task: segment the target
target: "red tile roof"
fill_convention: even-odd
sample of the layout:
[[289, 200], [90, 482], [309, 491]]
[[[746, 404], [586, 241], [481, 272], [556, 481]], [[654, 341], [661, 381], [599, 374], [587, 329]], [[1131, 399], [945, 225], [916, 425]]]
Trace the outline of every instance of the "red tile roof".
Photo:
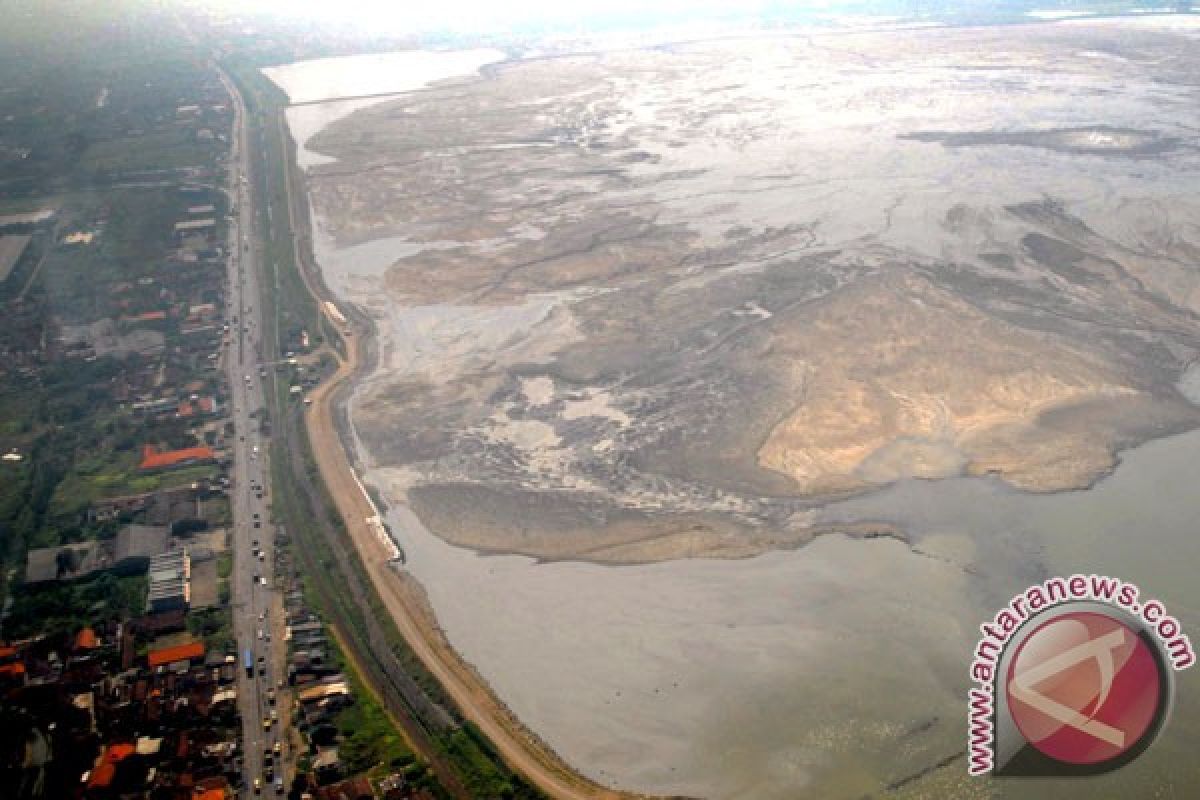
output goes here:
[[89, 627], [85, 627], [79, 631], [75, 639], [75, 649], [92, 649], [98, 647], [98, 640], [94, 631]]
[[128, 743], [117, 743], [111, 745], [106, 749], [105, 756], [105, 760], [113, 763], [117, 763], [136, 752], [135, 745]]
[[154, 445], [145, 445], [143, 449], [143, 458], [140, 466], [141, 470], [159, 469], [178, 465], [186, 462], [209, 461], [216, 457], [211, 447], [203, 446], [163, 452], [159, 452]]
[[206, 653], [202, 641], [154, 650], [148, 653], [148, 662], [150, 667], [155, 667], [172, 663], [176, 661], [202, 659]]
[[214, 400], [210, 397], [201, 397], [194, 405], [191, 401], [185, 400], [180, 402], [177, 411], [177, 416], [182, 417], [190, 417], [198, 411], [202, 413], [213, 413], [215, 406]]
[[111, 763], [105, 761], [91, 771], [87, 784], [89, 788], [102, 788], [110, 785], [115, 775], [115, 766]]
[[87, 786], [94, 788], [102, 788], [110, 785], [115, 775], [115, 765], [135, 752], [134, 745], [126, 743], [111, 744], [106, 748], [100, 763], [92, 770], [88, 779]]

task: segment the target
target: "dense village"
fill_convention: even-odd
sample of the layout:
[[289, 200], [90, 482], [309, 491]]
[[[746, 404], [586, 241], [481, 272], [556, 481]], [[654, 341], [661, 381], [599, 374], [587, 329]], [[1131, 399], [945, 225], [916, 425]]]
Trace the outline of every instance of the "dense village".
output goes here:
[[[0, 296], [6, 322], [0, 332], [0, 783], [12, 798], [185, 798], [209, 800], [254, 794], [322, 799], [433, 797], [426, 768], [403, 746], [391, 722], [349, 669], [292, 567], [288, 532], [270, 519], [260, 535], [273, 537], [271, 589], [283, 595], [286, 670], [275, 677], [262, 725], [286, 734], [262, 753], [263, 774], [249, 783], [243, 769], [245, 723], [238, 708], [238, 673], [254, 671], [233, 634], [231, 576], [234, 560], [264, 555], [232, 552], [232, 425], [227, 371], [231, 340], [241, 322], [226, 311], [230, 221], [234, 211], [225, 171], [233, 118], [228, 93], [201, 57], [156, 51], [153, 19], [144, 31], [103, 31], [139, 52], [122, 67], [105, 47], [84, 49], [65, 77], [26, 52], [19, 78], [0, 95]], [[296, 330], [266, 369], [278, 370], [296, 403], [317, 378], [306, 356], [308, 333]], [[70, 80], [72, 104], [56, 106], [43, 92], [52, 80]], [[256, 429], [269, 435], [270, 421], [262, 412]]]

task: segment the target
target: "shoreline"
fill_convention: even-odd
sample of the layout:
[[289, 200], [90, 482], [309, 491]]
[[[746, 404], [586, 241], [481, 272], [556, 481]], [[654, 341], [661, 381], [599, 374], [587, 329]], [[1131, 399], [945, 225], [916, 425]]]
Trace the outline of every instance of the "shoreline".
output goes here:
[[[792, 528], [785, 537], [750, 537], [748, 547], [715, 540], [702, 541], [696, 551], [628, 555], [626, 549], [655, 547], [676, 534], [666, 533], [659, 537], [636, 538], [593, 546], [555, 548], [511, 546], [502, 535], [491, 539], [457, 535], [453, 527], [443, 526], [434, 533], [441, 539], [476, 552], [519, 554], [546, 561], [577, 560], [586, 563], [613, 564], [650, 563], [688, 557], [739, 558], [774, 549], [788, 549], [809, 542], [816, 532]], [[1108, 452], [1080, 474], [1066, 473], [1066, 478], [1038, 475], [1026, 483], [1017, 464], [1015, 475], [1000, 474], [999, 479], [1014, 491], [1025, 494], [1046, 495], [1089, 490], [1113, 474], [1122, 461], [1123, 453], [1152, 440], [1194, 429], [1195, 421], [1169, 425], [1121, 437], [1104, 447]], [[840, 492], [822, 491], [801, 496], [754, 487], [752, 494], [766, 501], [782, 500], [816, 509], [889, 489], [896, 480], [875, 481]], [[378, 347], [370, 353], [372, 364], [366, 365], [336, 412], [343, 440], [353, 442], [357, 436], [347, 417], [357, 409], [356, 401], [366, 396], [359, 388], [380, 376], [380, 359], [388, 355]], [[990, 480], [993, 473], [1008, 473], [1010, 465], [999, 467], [985, 461], [977, 464], [968, 462], [962, 471], [938, 477], [913, 477], [918, 481], [966, 477]], [[350, 309], [357, 300], [370, 314], [370, 304], [339, 287], [341, 280], [338, 270], [328, 270], [324, 273]], [[360, 230], [353, 238], [333, 241], [328, 246], [358, 246], [382, 241], [396, 234], [390, 230], [386, 236], [364, 239]], [[383, 481], [376, 487], [395, 505], [416, 507], [396, 488]], [[350, 446], [351, 459], [365, 475], [374, 470], [364, 448]], [[517, 61], [507, 59], [483, 65], [479, 71], [487, 78], [513, 67]], [[376, 319], [372, 323], [383, 326], [372, 335], [373, 341], [388, 341], [393, 329], [388, 321]], [[326, 242], [321, 238], [309, 240], [323, 254]], [[759, 453], [769, 434], [762, 434], [754, 449]], [[1070, 414], [1072, 406], [1057, 407], [1056, 413]], [[892, 436], [887, 446], [898, 441]]]
[[[576, 764], [592, 764], [589, 760], [578, 755], [578, 750], [573, 750], [569, 741], [564, 741], [555, 733], [555, 729], [530, 709], [536, 706], [527, 695], [523, 704], [521, 692], [531, 696], [537, 701], [538, 688], [536, 683], [531, 683], [522, 675], [514, 673], [507, 676], [502, 673], [506, 664], [500, 663], [498, 667], [490, 661], [488, 654], [480, 650], [478, 643], [472, 643], [471, 638], [478, 633], [471, 629], [479, 623], [468, 616], [464, 617], [460, 610], [453, 607], [456, 601], [454, 597], [460, 590], [455, 582], [438, 580], [438, 573], [429, 573], [421, 570], [418, 561], [414, 559], [413, 568], [415, 573], [426, 578], [424, 586], [429, 589], [430, 599], [436, 601], [441, 612], [441, 616], [435, 616], [420, 592], [412, 600], [428, 615], [425, 620], [435, 634], [441, 630], [441, 623], [446, 625], [446, 630], [453, 632], [455, 640], [472, 659], [483, 668], [487, 669], [495, 684], [521, 713], [554, 741], [560, 744], [563, 752], [570, 755]], [[395, 344], [397, 340], [389, 338], [389, 333], [397, 329], [391, 328], [385, 320], [375, 319], [379, 327], [368, 340], [355, 343], [359, 349], [356, 355], [363, 355], [365, 364], [360, 365], [357, 374], [344, 379], [341, 388], [334, 396], [328, 412], [336, 424], [340, 423], [344, 428], [340, 431], [341, 445], [345, 450], [352, 439], [347, 437], [349, 415], [354, 414], [359, 407], [355, 398], [362, 395], [350, 393], [358, 391], [359, 382], [364, 374], [369, 374], [379, 363], [376, 359], [383, 354], [385, 342], [390, 346]], [[1057, 495], [1082, 494], [1081, 490], [1086, 490], [1109, 479], [1126, 459], [1127, 452], [1136, 448], [1142, 442], [1126, 440], [1123, 444], [1113, 448], [1114, 458], [1109, 468], [1097, 474], [1083, 486], [1056, 489], [1038, 492], [1009, 487], [1004, 493], [1023, 500], [1031, 495]], [[970, 570], [978, 561], [970, 555], [973, 551], [965, 550], [961, 551], [957, 550], [950, 551], [951, 556], [962, 556], [950, 559], [961, 567], [961, 571], [973, 577], [965, 579], [977, 584], [982, 582]], [[405, 504], [403, 494], [396, 489], [404, 484], [399, 481], [386, 494], [392, 508], [403, 511]], [[366, 450], [361, 447], [349, 447], [348, 461], [352, 463], [371, 463], [371, 459], [365, 458]], [[578, 692], [576, 698], [585, 696], [591, 686], [599, 685], [590, 674], [585, 681], [576, 681], [573, 691]], [[490, 605], [475, 603], [476, 611], [484, 611], [483, 615], [475, 618], [481, 621], [487, 619], [486, 609], [502, 607], [493, 601]], [[367, 470], [375, 486], [381, 487], [390, 485], [387, 480], [380, 481], [373, 471]], [[902, 558], [906, 557], [894, 544], [879, 545], [892, 548], [889, 552]], [[1147, 441], [1164, 436], [1168, 431], [1153, 431], [1146, 437]], [[411, 534], [404, 534], [402, 529], [397, 529], [397, 533], [401, 534], [406, 545], [411, 541]], [[996, 485], [996, 479], [984, 476], [984, 481], [979, 483]], [[914, 480], [914, 484], [933, 484], [935, 480]], [[336, 279], [331, 273], [322, 273], [329, 277], [332, 284], [338, 284]], [[418, 541], [425, 545], [425, 533], [420, 531]], [[529, 630], [528, 620], [535, 618], [530, 616], [520, 621]], [[503, 653], [503, 649], [495, 647], [495, 643], [491, 642], [494, 652]], [[518, 668], [529, 667], [527, 658], [525, 664], [516, 664]], [[379, 498], [379, 494], [372, 488], [371, 497]], [[821, 551], [822, 547], [817, 547], [814, 553], [814, 559]], [[376, 502], [377, 507], [382, 508], [389, 503]], [[874, 492], [857, 493], [861, 497]], [[560, 696], [571, 697], [570, 693], [564, 692]], [[410, 588], [417, 590], [424, 588], [418, 585]], [[545, 604], [531, 604], [534, 609]], [[520, 692], [513, 691], [514, 686], [519, 686]], [[935, 555], [944, 552], [935, 548]], [[909, 550], [914, 553], [918, 552], [910, 546]], [[526, 681], [526, 686], [520, 686], [521, 681]], [[474, 547], [466, 550], [478, 552]], [[349, 433], [353, 435], [353, 429], [349, 427]], [[872, 517], [858, 516], [859, 519]], [[555, 559], [559, 560], [578, 560], [576, 559]], [[809, 620], [805, 615], [801, 620]], [[555, 663], [550, 660], [542, 663]], [[591, 559], [579, 559], [586, 562]], [[512, 679], [512, 674], [516, 674], [516, 678]], [[730, 572], [739, 571], [731, 568]], [[843, 555], [848, 552], [842, 549]], [[356, 452], [361, 458], [355, 457]], [[1021, 517], [1014, 515], [1017, 520]], [[510, 643], [504, 642], [505, 647]], [[456, 612], [460, 618], [456, 619]], [[513, 667], [511, 661], [508, 666]], [[957, 540], [953, 544], [958, 545]], [[1036, 550], [1032, 555], [1036, 556]]]
[[[422, 587], [413, 575], [393, 567], [392, 556], [366, 521], [380, 511], [362, 488], [348, 452], [342, 421], [346, 419], [346, 399], [378, 356], [375, 323], [352, 304], [342, 309], [356, 335], [348, 338], [337, 333], [347, 353], [345, 358], [330, 344], [339, 368], [308, 395], [312, 401], [304, 413], [305, 428], [320, 472], [375, 589], [409, 645], [450, 696], [464, 716], [481, 729], [509, 767], [553, 798], [623, 800], [649, 796], [605, 788], [575, 770], [512, 713], [475, 669], [460, 656], [447, 639]], [[285, 172], [287, 201], [297, 268], [322, 317], [329, 318], [324, 302], [336, 300], [325, 284], [312, 248], [311, 219], [293, 183], [304, 180], [294, 159], [297, 146], [281, 114], [276, 119], [289, 151]]]

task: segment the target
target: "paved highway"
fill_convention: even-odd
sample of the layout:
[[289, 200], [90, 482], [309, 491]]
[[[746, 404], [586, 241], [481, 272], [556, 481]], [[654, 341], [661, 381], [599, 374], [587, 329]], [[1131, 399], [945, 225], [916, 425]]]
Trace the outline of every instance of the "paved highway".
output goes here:
[[[231, 577], [234, 632], [238, 645], [239, 671], [239, 704], [244, 726], [243, 740], [245, 785], [243, 796], [252, 797], [259, 793], [255, 781], [260, 781], [263, 796], [281, 793], [287, 782], [279, 752], [286, 754], [284, 701], [277, 696], [284, 683], [286, 650], [283, 640], [282, 598], [273, 583], [273, 529], [269, 512], [268, 444], [260, 429], [260, 413], [265, 406], [264, 387], [268, 359], [262, 351], [259, 283], [261, 250], [254, 211], [255, 205], [246, 116], [241, 97], [222, 72], [235, 112], [229, 167], [230, 198], [237, 208], [230, 226], [229, 284], [225, 357], [231, 388], [231, 416], [235, 429], [231, 499], [233, 515], [233, 571]], [[248, 652], [250, 669], [244, 667]]]

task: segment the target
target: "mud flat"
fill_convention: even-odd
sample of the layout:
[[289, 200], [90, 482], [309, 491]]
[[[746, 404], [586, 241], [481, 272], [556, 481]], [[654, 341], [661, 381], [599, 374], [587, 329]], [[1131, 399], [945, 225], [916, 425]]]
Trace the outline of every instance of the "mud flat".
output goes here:
[[[1200, 356], [1200, 221], [1194, 30], [1080, 23], [1012, 28], [772, 37], [515, 61], [355, 110], [307, 136], [308, 182], [320, 261], [330, 287], [375, 319], [379, 362], [348, 403], [363, 474], [391, 501], [389, 520], [451, 641], [531, 729], [591, 778], [621, 788], [709, 797], [858, 797], [888, 790], [920, 796], [1049, 796], [1035, 783], [1013, 788], [966, 781], [961, 763], [967, 658], [979, 621], [1028, 584], [1054, 573], [1104, 571], [1141, 582], [1196, 631], [1200, 601], [1186, 567], [1200, 562], [1190, 524], [1198, 508], [1187, 478], [1200, 425], [1195, 364]], [[1200, 725], [1190, 672], [1165, 741], [1103, 784], [1115, 795], [1173, 790], [1200, 780], [1185, 754]], [[1095, 786], [1062, 785], [1054, 796], [1094, 796]]]
[[[873, 519], [903, 528], [911, 541], [820, 536], [804, 548], [735, 561], [685, 560], [619, 568], [583, 563], [539, 563], [524, 557], [479, 554], [449, 545], [428, 532], [408, 509], [398, 506], [388, 515], [451, 640], [525, 723], [592, 778], [615, 786], [665, 794], [729, 798], [862, 797], [915, 775], [963, 750], [967, 658], [978, 636], [978, 626], [1016, 592], [1051, 575], [1096, 572], [1130, 579], [1162, 599], [1190, 631], [1200, 630], [1200, 597], [1192, 573], [1200, 557], [1194, 522], [1200, 510], [1192, 476], [1200, 434], [1189, 433], [1128, 450], [1116, 472], [1089, 491], [1029, 495], [986, 477], [903, 481], [879, 493], [827, 506], [817, 520], [832, 527]], [[1017, 782], [993, 785], [967, 779], [961, 759], [924, 776], [899, 797], [1094, 797], [1099, 785], [1106, 795], [1133, 797], [1195, 784], [1200, 774], [1189, 754], [1200, 729], [1200, 674], [1180, 673], [1176, 706], [1167, 733], [1140, 760], [1097, 783]]]
[[404, 472], [406, 496], [439, 537], [481, 550], [621, 562], [702, 555], [739, 556], [806, 542], [809, 511], [835, 498], [905, 479], [990, 474], [1029, 492], [1084, 488], [1112, 469], [1119, 449], [1200, 424], [1200, 415], [1181, 393], [1180, 375], [1198, 353], [1197, 203], [1189, 188], [1199, 165], [1188, 39], [1167, 31], [1050, 25], [1026, 27], [1018, 41], [994, 29], [764, 38], [503, 62], [484, 77], [404, 95], [344, 117], [310, 138], [308, 145], [337, 160], [308, 170], [320, 255], [336, 289], [380, 322], [382, 365], [353, 399], [355, 426], [372, 444], [366, 462]]

